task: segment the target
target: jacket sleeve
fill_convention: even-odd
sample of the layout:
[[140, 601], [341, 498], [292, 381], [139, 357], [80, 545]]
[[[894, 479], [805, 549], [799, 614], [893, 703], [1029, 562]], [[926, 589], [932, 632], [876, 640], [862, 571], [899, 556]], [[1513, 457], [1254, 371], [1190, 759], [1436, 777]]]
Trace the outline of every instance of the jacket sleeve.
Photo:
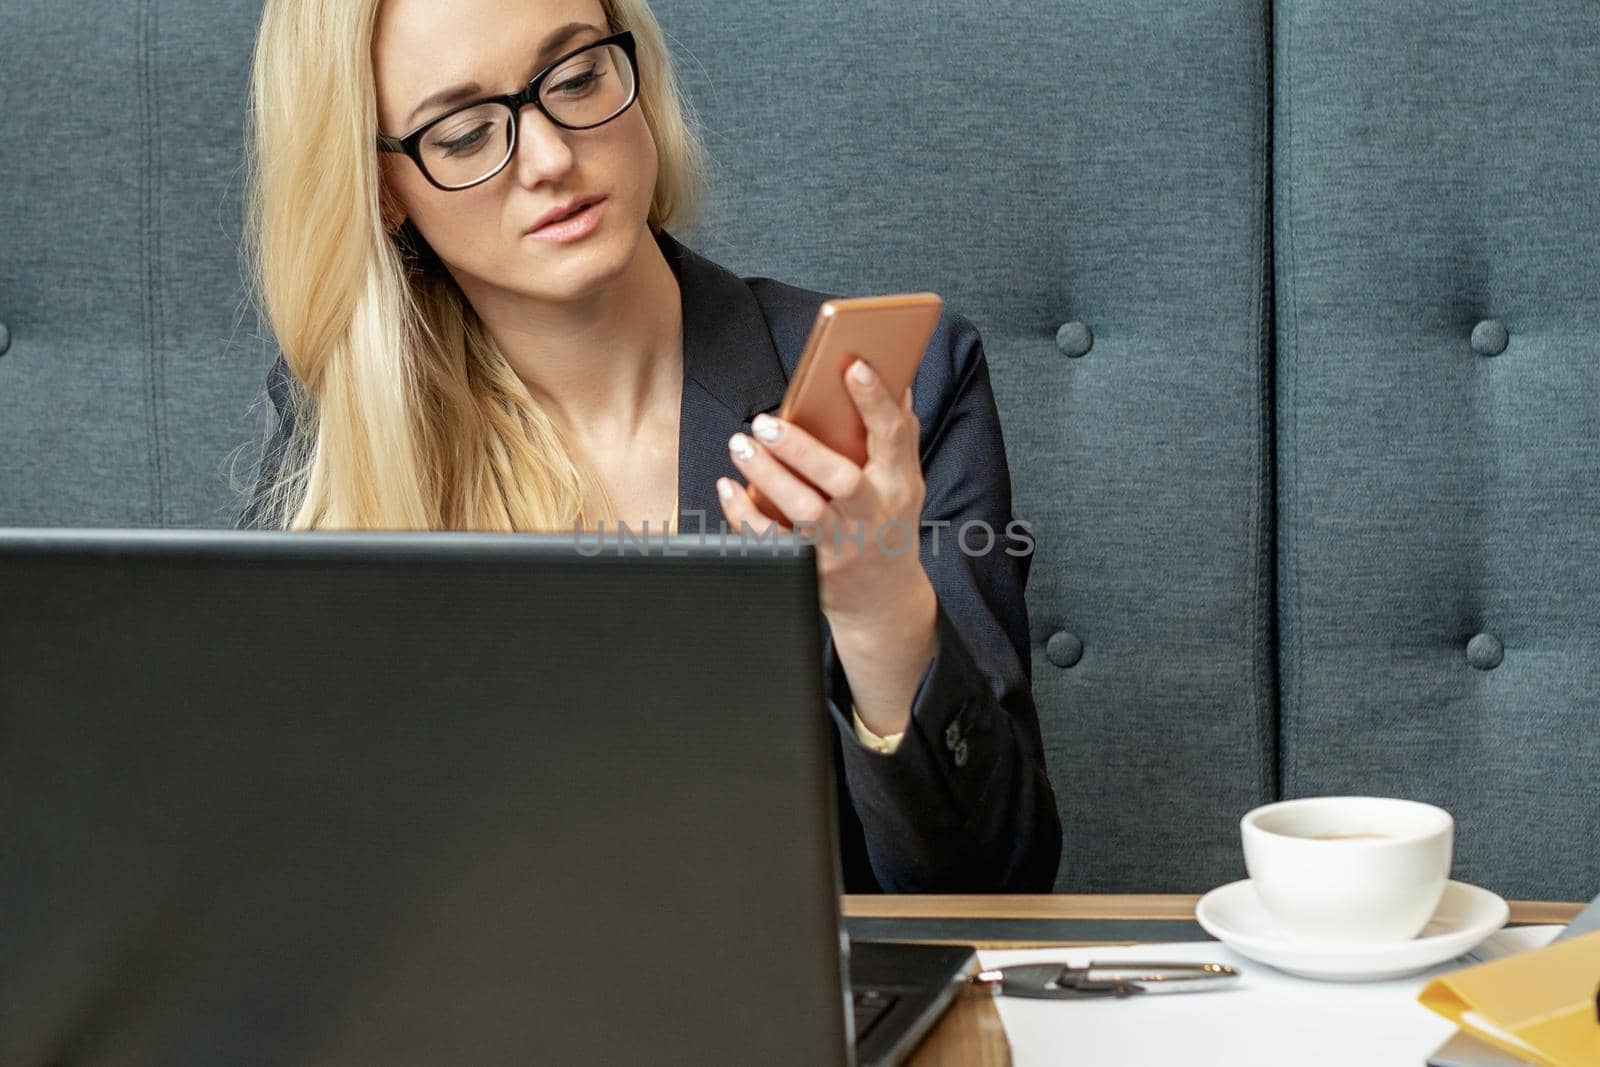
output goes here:
[[865, 835], [869, 860], [880, 886], [891, 892], [1052, 891], [1061, 851], [1061, 822], [1045, 768], [1038, 717], [1032, 694], [1028, 616], [1024, 596], [1034, 542], [1024, 527], [1012, 525], [1010, 476], [987, 364], [976, 328], [959, 316], [948, 314], [931, 345], [912, 397], [922, 425], [921, 458], [926, 488], [920, 544], [922, 562], [937, 595], [937, 650], [914, 695], [910, 723], [896, 751], [884, 755], [865, 746], [854, 731], [849, 683], [824, 620], [824, 685], [830, 712], [840, 733], [846, 785]]
[[276, 479], [293, 432], [295, 422], [290, 393], [289, 371], [284, 357], [280, 353], [268, 371], [266, 389], [277, 417], [275, 428], [263, 452], [253, 489], [245, 501], [234, 522], [234, 529], [254, 529], [266, 526], [265, 501], [266, 492]]

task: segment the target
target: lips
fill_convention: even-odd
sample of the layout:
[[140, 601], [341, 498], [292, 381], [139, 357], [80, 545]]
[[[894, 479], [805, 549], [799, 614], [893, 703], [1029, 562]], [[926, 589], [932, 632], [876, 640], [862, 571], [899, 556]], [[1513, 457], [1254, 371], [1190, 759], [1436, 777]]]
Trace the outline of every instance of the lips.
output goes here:
[[552, 210], [538, 219], [526, 232], [532, 233], [551, 223], [572, 215], [604, 199], [602, 196], [588, 196], [578, 198]]

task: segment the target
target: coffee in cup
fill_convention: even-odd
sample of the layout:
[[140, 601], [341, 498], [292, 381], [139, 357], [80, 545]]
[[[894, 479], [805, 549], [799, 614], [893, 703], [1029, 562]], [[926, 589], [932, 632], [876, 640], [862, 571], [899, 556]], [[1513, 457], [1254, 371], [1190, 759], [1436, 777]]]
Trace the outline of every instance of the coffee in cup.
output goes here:
[[1416, 801], [1374, 797], [1314, 797], [1273, 803], [1251, 810], [1240, 822], [1246, 868], [1262, 904], [1290, 938], [1337, 944], [1372, 944], [1413, 938], [1424, 929], [1440, 902], [1451, 870], [1454, 821], [1442, 808]]

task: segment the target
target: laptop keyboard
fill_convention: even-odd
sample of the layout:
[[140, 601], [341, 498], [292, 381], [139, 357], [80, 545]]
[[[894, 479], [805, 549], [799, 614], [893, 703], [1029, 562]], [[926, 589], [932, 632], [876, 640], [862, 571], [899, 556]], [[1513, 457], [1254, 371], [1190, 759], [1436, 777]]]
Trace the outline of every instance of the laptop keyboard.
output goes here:
[[893, 1006], [900, 999], [892, 994], [876, 989], [867, 988], [853, 991], [853, 1001], [855, 1024], [855, 1037], [858, 1044]]

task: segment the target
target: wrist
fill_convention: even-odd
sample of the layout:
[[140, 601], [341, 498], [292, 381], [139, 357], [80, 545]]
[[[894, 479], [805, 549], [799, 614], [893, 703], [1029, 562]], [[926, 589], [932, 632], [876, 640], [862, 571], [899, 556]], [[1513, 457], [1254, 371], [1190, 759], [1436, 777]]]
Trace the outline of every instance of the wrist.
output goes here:
[[890, 620], [874, 624], [838, 623], [829, 619], [835, 651], [847, 677], [856, 714], [872, 733], [885, 737], [905, 731], [909, 726], [913, 701], [923, 676], [937, 652], [937, 596], [930, 583], [923, 582], [923, 588], [895, 601], [896, 611]]
[[919, 566], [907, 592], [898, 596], [883, 598], [880, 608], [870, 616], [850, 616], [828, 612], [827, 618], [836, 646], [848, 646], [862, 657], [880, 659], [889, 654], [904, 654], [912, 650], [906, 640], [908, 628], [913, 634], [925, 635], [931, 651], [937, 608], [937, 595], [925, 572]]

